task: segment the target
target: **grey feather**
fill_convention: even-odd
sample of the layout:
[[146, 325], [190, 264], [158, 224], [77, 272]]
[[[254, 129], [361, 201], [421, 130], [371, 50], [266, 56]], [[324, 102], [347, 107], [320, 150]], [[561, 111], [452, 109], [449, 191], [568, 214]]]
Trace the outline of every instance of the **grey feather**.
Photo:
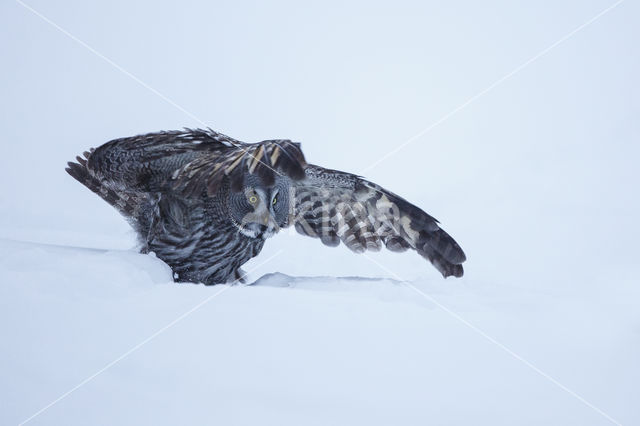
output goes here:
[[86, 152], [68, 164], [67, 172], [122, 213], [137, 232], [142, 252], [153, 252], [173, 269], [176, 280], [215, 284], [242, 278], [241, 266], [260, 252], [266, 239], [284, 227], [293, 225], [301, 234], [318, 238], [327, 246], [337, 246], [342, 242], [352, 251], [379, 250], [384, 246], [393, 251], [414, 250], [427, 259], [445, 276], [463, 276], [462, 264], [466, 258], [460, 246], [440, 227], [435, 219], [400, 197], [355, 175], [307, 164], [299, 143], [279, 139], [247, 144], [211, 130], [186, 130], [158, 132], [113, 140]]
[[341, 241], [351, 250], [359, 253], [368, 250], [378, 251], [383, 243], [389, 250], [397, 252], [413, 249], [429, 261], [441, 272], [444, 277], [453, 276], [459, 277], [463, 275], [462, 263], [466, 260], [465, 254], [456, 241], [440, 228], [437, 220], [420, 209], [397, 195], [355, 175], [308, 164], [306, 171], [306, 179], [294, 182], [296, 201], [293, 221], [298, 232], [304, 235], [319, 238], [327, 245], [334, 246]]

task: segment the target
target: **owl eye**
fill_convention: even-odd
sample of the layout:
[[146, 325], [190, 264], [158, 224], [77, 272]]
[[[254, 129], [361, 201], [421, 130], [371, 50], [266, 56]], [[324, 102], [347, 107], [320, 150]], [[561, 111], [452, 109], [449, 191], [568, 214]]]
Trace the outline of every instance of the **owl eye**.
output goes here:
[[277, 197], [274, 197], [272, 201], [272, 205], [275, 205], [277, 202]]
[[254, 195], [253, 195], [249, 197], [249, 201], [251, 204], [255, 204], [257, 201], [257, 197]]

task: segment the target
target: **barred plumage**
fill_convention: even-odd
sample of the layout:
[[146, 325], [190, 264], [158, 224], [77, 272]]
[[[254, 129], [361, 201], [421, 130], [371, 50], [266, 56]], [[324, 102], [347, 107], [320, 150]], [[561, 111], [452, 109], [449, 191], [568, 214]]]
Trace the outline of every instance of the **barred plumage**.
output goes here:
[[430, 261], [445, 277], [452, 275], [458, 277], [463, 275], [462, 263], [466, 260], [466, 256], [458, 244], [443, 230], [439, 227], [437, 220], [397, 195], [375, 184], [352, 174], [309, 165], [305, 168], [306, 179], [292, 183], [296, 190], [296, 228], [300, 234], [320, 238], [326, 245], [335, 246], [341, 241], [352, 251], [360, 253], [367, 250], [378, 251], [383, 243], [389, 250], [399, 252], [411, 248]]
[[355, 175], [307, 164], [299, 144], [286, 140], [269, 140], [254, 144], [247, 144], [210, 130], [187, 130], [160, 132], [113, 140], [87, 152], [68, 164], [67, 172], [114, 207], [127, 218], [137, 232], [143, 252], [153, 252], [171, 267], [177, 281], [191, 281], [212, 284], [242, 279], [240, 266], [260, 252], [266, 239], [284, 227], [292, 225], [303, 235], [319, 238], [327, 246], [337, 246], [342, 241], [351, 251], [379, 250], [383, 245], [393, 251], [414, 250], [427, 259], [445, 276], [462, 276], [465, 256], [459, 245], [440, 227], [435, 219], [397, 195]]

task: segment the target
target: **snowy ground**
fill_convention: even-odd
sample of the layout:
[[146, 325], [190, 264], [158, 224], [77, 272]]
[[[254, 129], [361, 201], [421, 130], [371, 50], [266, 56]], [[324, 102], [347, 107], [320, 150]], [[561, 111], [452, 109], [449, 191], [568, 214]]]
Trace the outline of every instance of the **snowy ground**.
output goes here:
[[[596, 0], [549, 2], [464, 1], [334, 2], [181, 1], [117, 0], [106, 2], [26, 0], [0, 3], [0, 334], [0, 424], [87, 424], [442, 425], [640, 425], [640, 286], [638, 281], [640, 117], [639, 2]], [[261, 255], [246, 265], [251, 286], [178, 285], [170, 282], [170, 272], [160, 260], [136, 253], [129, 227], [116, 212], [63, 172], [65, 163], [86, 149], [114, 138], [151, 131], [206, 126], [246, 141], [288, 137], [300, 142], [309, 162], [356, 173], [398, 193], [439, 219], [468, 253], [464, 279], [444, 279], [416, 254], [375, 253], [367, 257], [284, 232], [267, 243]]]
[[407, 282], [376, 278], [295, 277], [277, 273], [264, 274], [248, 286], [177, 285], [170, 282], [170, 270], [158, 259], [124, 250], [105, 251], [5, 241], [0, 242], [3, 358], [0, 369], [3, 382], [2, 425], [21, 422], [86, 380], [91, 379], [32, 420], [32, 424], [311, 424], [611, 424], [607, 418], [580, 400], [578, 396], [624, 424], [637, 424], [640, 341], [637, 313], [638, 291], [616, 297], [577, 296], [481, 282], [426, 279]]

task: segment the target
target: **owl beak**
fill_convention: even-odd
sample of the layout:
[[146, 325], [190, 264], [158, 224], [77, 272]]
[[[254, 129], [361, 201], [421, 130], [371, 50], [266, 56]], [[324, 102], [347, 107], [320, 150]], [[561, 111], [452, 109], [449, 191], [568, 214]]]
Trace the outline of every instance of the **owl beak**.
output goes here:
[[275, 219], [271, 214], [270, 212], [265, 212], [267, 213], [263, 215], [263, 223], [265, 227], [266, 225], [267, 231], [265, 231], [272, 234], [279, 231], [279, 227]]
[[261, 202], [256, 206], [255, 205], [254, 210], [247, 214], [242, 220], [243, 226], [257, 237], [264, 238], [269, 238], [279, 231], [280, 229], [276, 220], [272, 213], [265, 203]]
[[245, 217], [244, 223], [246, 228], [250, 229], [254, 232], [256, 237], [265, 238], [269, 238], [279, 231], [279, 227], [275, 219], [269, 211], [256, 211]]

